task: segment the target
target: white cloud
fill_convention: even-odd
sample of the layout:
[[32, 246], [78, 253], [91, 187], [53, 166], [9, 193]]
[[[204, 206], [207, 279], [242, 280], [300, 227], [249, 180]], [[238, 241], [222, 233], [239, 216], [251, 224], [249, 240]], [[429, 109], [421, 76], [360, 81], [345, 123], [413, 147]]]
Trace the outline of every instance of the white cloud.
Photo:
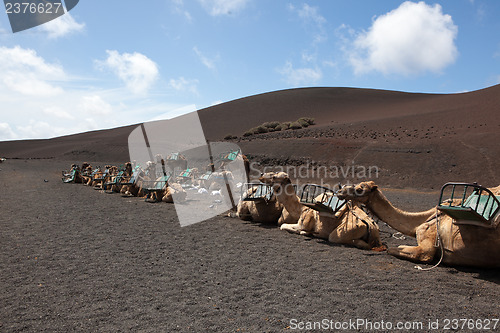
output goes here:
[[303, 51], [302, 54], [302, 60], [306, 62], [312, 62], [316, 60], [317, 56], [316, 54], [312, 54], [306, 51]]
[[12, 48], [4, 47], [0, 47], [0, 80], [8, 90], [31, 96], [52, 96], [60, 94], [63, 92], [62, 88], [51, 84], [51, 81], [58, 81], [66, 79], [66, 75], [60, 65], [48, 63], [33, 50], [21, 48], [19, 45]]
[[[17, 46], [12, 48], [0, 47], [0, 100], [3, 104], [0, 108], [0, 140], [35, 139], [52, 137], [143, 122], [157, 115], [173, 110], [178, 113], [183, 111], [180, 104], [159, 103], [156, 99], [132, 94], [127, 87], [106, 90], [88, 86], [89, 77], [82, 83], [79, 78], [68, 73], [59, 64], [48, 61], [32, 50]], [[109, 64], [105, 61], [99, 62], [100, 66], [116, 70], [123, 78], [138, 85], [142, 84], [142, 71], [148, 74], [144, 79], [148, 82], [147, 87], [157, 75], [156, 65], [142, 55], [128, 54], [119, 55], [116, 51], [109, 55], [110, 60]], [[198, 81], [186, 79], [173, 80], [178, 88], [189, 89]], [[99, 80], [89, 74], [91, 80]]]
[[297, 12], [298, 16], [305, 21], [311, 21], [315, 23], [320, 26], [326, 23], [326, 19], [321, 15], [319, 13], [318, 7], [314, 7], [310, 6], [309, 5], [304, 3], [302, 7], [302, 8], [297, 9], [292, 5], [290, 5], [290, 9]]
[[437, 4], [430, 6], [423, 2], [415, 3], [408, 1], [402, 4], [396, 9], [375, 19], [369, 30], [358, 35], [349, 51], [349, 59], [354, 69], [355, 73], [360, 74], [372, 71], [376, 71], [386, 74], [398, 74], [407, 75], [418, 74], [429, 71], [438, 72], [455, 61], [458, 53], [454, 42], [457, 35], [458, 27], [454, 24], [451, 15], [443, 14], [441, 6]]
[[64, 90], [60, 87], [54, 86], [43, 80], [37, 77], [37, 75], [33, 73], [12, 72], [8, 72], [3, 75], [3, 82], [8, 88], [12, 90], [20, 93], [24, 95], [37, 96], [53, 96], [61, 94]]
[[85, 28], [85, 24], [76, 22], [69, 12], [68, 12], [63, 15], [53, 20], [41, 25], [40, 29], [48, 33], [48, 37], [53, 39], [65, 36], [75, 32], [81, 32]]
[[211, 70], [215, 70], [216, 68], [215, 63], [218, 59], [219, 58], [218, 56], [214, 58], [210, 58], [206, 56], [195, 46], [193, 49], [196, 54], [200, 60], [207, 68]]
[[0, 122], [0, 140], [12, 140], [17, 138], [17, 136], [12, 130], [9, 124]]
[[199, 0], [199, 1], [206, 11], [212, 16], [230, 15], [236, 13], [240, 12], [245, 7], [249, 0]]
[[83, 96], [80, 102], [77, 107], [79, 112], [80, 113], [85, 116], [93, 115], [94, 116], [99, 116], [108, 115], [112, 113], [112, 109], [111, 105], [104, 101], [100, 96], [96, 95], [90, 96]]
[[199, 82], [197, 79], [193, 79], [189, 80], [184, 78], [185, 77], [180, 77], [177, 79], [170, 79], [169, 82], [169, 86], [178, 91], [187, 91], [192, 93], [196, 95], [198, 95], [198, 93], [197, 86]]
[[43, 109], [42, 112], [47, 115], [62, 119], [71, 120], [75, 119], [75, 117], [70, 114], [63, 109], [59, 106], [50, 106]]
[[287, 62], [284, 67], [277, 71], [284, 76], [286, 81], [290, 84], [294, 86], [307, 85], [312, 84], [316, 84], [322, 77], [322, 71], [318, 68], [293, 68], [292, 62]]
[[192, 23], [193, 19], [192, 15], [186, 10], [184, 8], [184, 4], [183, 0], [173, 0], [172, 2], [174, 10], [175, 13], [179, 15], [184, 16], [187, 22]]
[[317, 31], [314, 36], [313, 41], [315, 43], [319, 43], [325, 41], [327, 38], [327, 34], [324, 25], [328, 22], [319, 12], [318, 7], [309, 6], [308, 4], [303, 4], [301, 8], [297, 8], [291, 4], [289, 4], [288, 7], [289, 10], [296, 13], [301, 20], [306, 24], [312, 24], [316, 27]]
[[112, 70], [125, 84], [129, 90], [135, 94], [145, 94], [157, 79], [159, 75], [159, 71], [156, 63], [143, 54], [135, 52], [131, 54], [127, 53], [120, 54], [115, 50], [107, 50], [108, 58], [104, 61], [97, 61], [97, 64], [102, 67], [106, 67]]
[[64, 129], [59, 127], [54, 126], [45, 121], [41, 121], [30, 119], [27, 125], [17, 126], [17, 131], [21, 138], [36, 138], [51, 137], [60, 135], [64, 134]]

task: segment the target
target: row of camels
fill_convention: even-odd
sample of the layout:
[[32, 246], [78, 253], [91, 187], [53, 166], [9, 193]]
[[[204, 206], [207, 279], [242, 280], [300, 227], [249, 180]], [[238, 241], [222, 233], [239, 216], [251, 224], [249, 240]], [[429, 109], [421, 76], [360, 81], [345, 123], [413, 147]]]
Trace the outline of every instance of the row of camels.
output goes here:
[[[103, 168], [99, 167], [94, 168], [86, 161], [80, 166], [73, 163], [69, 171], [63, 171], [63, 183], [81, 183], [109, 193], [120, 193], [124, 196], [144, 197], [146, 201], [173, 203], [173, 196], [178, 200], [185, 200], [187, 196], [185, 185], [205, 190], [204, 193], [213, 192], [219, 192], [225, 186], [224, 179], [231, 179], [232, 175], [230, 171], [225, 171], [228, 161], [223, 158], [217, 159], [202, 171], [197, 168], [188, 168], [188, 162], [186, 157], [180, 153], [171, 153], [164, 158], [160, 155], [156, 155], [154, 159], [145, 163], [144, 167], [139, 167], [136, 163], [128, 162], [121, 167], [107, 165]], [[229, 152], [228, 154], [238, 154], [231, 159], [242, 163], [248, 176], [249, 173], [249, 162], [245, 155], [238, 152]]]
[[[267, 202], [249, 201], [238, 206], [238, 214], [240, 218], [266, 222], [275, 222], [280, 225], [280, 229], [304, 235], [310, 235], [325, 239], [332, 243], [352, 245], [361, 249], [379, 251], [384, 249], [379, 236], [379, 229], [375, 219], [384, 222], [397, 231], [405, 235], [416, 238], [418, 246], [400, 246], [386, 249], [389, 255], [414, 262], [430, 264], [439, 258], [442, 263], [454, 266], [500, 267], [500, 215], [498, 211], [492, 218], [491, 227], [478, 225], [467, 221], [457, 221], [450, 216], [441, 212], [437, 206], [422, 212], [409, 212], [396, 208], [385, 196], [378, 186], [372, 181], [362, 182], [356, 185], [343, 187], [334, 195], [348, 203], [335, 214], [319, 212], [300, 203], [299, 199], [287, 174], [283, 172], [262, 174], [259, 180], [272, 186], [276, 197]], [[500, 193], [500, 186], [487, 189], [499, 199]]]
[[[488, 228], [467, 223], [457, 223], [455, 219], [439, 210], [437, 206], [422, 212], [407, 212], [397, 208], [385, 197], [381, 189], [372, 181], [362, 182], [356, 185], [342, 187], [332, 195], [345, 202], [340, 208], [333, 211], [319, 211], [302, 202], [288, 174], [284, 172], [270, 172], [259, 175], [260, 186], [268, 186], [272, 191], [270, 197], [247, 200], [257, 188], [250, 186], [238, 203], [236, 209], [228, 214], [246, 221], [276, 224], [282, 230], [306, 236], [324, 239], [331, 243], [353, 246], [363, 250], [386, 251], [390, 255], [413, 262], [430, 264], [437, 261], [454, 266], [500, 267], [500, 229], [496, 227], [500, 222], [500, 212], [493, 216], [493, 227]], [[145, 169], [133, 168], [130, 162], [126, 163], [121, 175], [122, 181], [111, 186], [110, 190], [129, 196], [139, 196], [154, 201], [173, 202], [172, 193], [186, 193], [182, 185], [185, 179], [171, 178], [161, 191], [150, 193], [144, 190], [143, 183], [157, 179], [158, 164], [150, 161]], [[79, 182], [102, 189], [111, 183], [118, 173], [117, 166], [106, 166], [108, 181], [104, 180], [102, 176], [105, 171], [92, 171], [90, 164], [85, 163], [80, 167], [73, 165], [71, 169], [79, 169]], [[417, 246], [400, 246], [388, 249], [381, 241], [378, 221], [384, 222], [397, 231], [405, 235], [416, 238]], [[212, 182], [196, 170], [189, 177], [190, 184], [212, 190], [223, 185]], [[500, 196], [500, 186], [488, 189], [496, 196]], [[159, 158], [162, 167], [169, 165]], [[187, 196], [175, 196], [178, 201]], [[322, 198], [314, 198], [319, 202], [326, 199]]]

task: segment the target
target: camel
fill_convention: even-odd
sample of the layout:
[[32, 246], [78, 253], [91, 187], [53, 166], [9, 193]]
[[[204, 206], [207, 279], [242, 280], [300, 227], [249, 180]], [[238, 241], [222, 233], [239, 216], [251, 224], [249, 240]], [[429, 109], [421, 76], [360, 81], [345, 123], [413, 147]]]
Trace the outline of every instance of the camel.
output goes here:
[[[250, 201], [240, 200], [237, 206], [236, 215], [242, 220], [265, 223], [277, 223], [282, 213], [283, 207], [277, 200], [276, 195], [273, 193], [268, 201], [263, 199], [255, 201]], [[246, 196], [248, 197], [257, 190], [257, 187], [252, 187], [247, 190]]]
[[146, 172], [142, 168], [138, 168], [133, 176], [133, 177], [128, 178], [128, 182], [132, 181], [131, 183], [122, 185], [120, 192], [123, 196], [134, 196], [141, 197], [146, 196], [142, 188], [143, 182], [150, 179], [150, 178], [146, 176]]
[[63, 182], [68, 183], [72, 182], [77, 183], [83, 183], [83, 180], [80, 167], [76, 164], [72, 164], [70, 169], [71, 170], [67, 172], [63, 171], [62, 173], [63, 177], [62, 178]]
[[[440, 254], [442, 262], [449, 265], [484, 267], [500, 267], [500, 228], [497, 227], [493, 229], [467, 224], [458, 224], [449, 216], [439, 211], [435, 207], [423, 212], [411, 213], [403, 211], [393, 206], [373, 181], [359, 183], [355, 186], [344, 187], [337, 196], [341, 198], [362, 203], [379, 218], [401, 233], [409, 236], [416, 237], [418, 246], [402, 246], [387, 249], [389, 254], [402, 259], [420, 263], [429, 263], [436, 259], [436, 255]], [[493, 194], [499, 194], [500, 186], [492, 189]], [[496, 220], [500, 219], [497, 213]]]
[[260, 177], [261, 182], [272, 185], [277, 197], [277, 201], [283, 205], [283, 212], [279, 221], [280, 229], [304, 235], [310, 235], [327, 240], [332, 243], [350, 245], [367, 250], [374, 249], [378, 250], [383, 248], [380, 239], [378, 226], [357, 204], [347, 203], [344, 207], [334, 214], [322, 213], [301, 204], [288, 175], [284, 172], [275, 173], [269, 172]]
[[97, 174], [101, 172], [101, 167], [98, 167], [94, 169], [89, 165], [84, 171], [82, 174], [82, 176], [83, 184], [87, 186], [92, 186], [93, 181]]
[[172, 153], [167, 156], [165, 163], [166, 167], [174, 174], [176, 170], [183, 170], [187, 169], [188, 162], [185, 156], [180, 153]]
[[103, 190], [104, 188], [104, 184], [110, 179], [118, 173], [118, 167], [109, 165], [105, 165], [105, 171], [96, 174], [92, 183], [92, 185], [95, 189], [99, 189]]
[[126, 164], [125, 162], [125, 168], [121, 176], [121, 180], [120, 178], [119, 181], [115, 182], [115, 178], [119, 175], [115, 175], [110, 178], [109, 182], [114, 183], [111, 186], [110, 190], [111, 192], [120, 193], [123, 186], [121, 183], [124, 182], [128, 181], [132, 175], [132, 166], [131, 162], [127, 162]]
[[225, 170], [227, 165], [234, 161], [236, 161], [243, 164], [245, 169], [247, 183], [248, 182], [249, 184], [250, 180], [250, 163], [246, 155], [242, 154], [239, 150], [234, 160], [228, 160], [229, 155], [233, 152], [228, 153], [225, 157], [219, 160], [220, 164], [219, 164], [218, 168], [222, 170]]
[[168, 184], [168, 185], [163, 193], [162, 199], [161, 200], [162, 202], [173, 203], [174, 201], [174, 195], [177, 202], [182, 202], [186, 200], [187, 194], [180, 184], [176, 183], [171, 183], [173, 184]]

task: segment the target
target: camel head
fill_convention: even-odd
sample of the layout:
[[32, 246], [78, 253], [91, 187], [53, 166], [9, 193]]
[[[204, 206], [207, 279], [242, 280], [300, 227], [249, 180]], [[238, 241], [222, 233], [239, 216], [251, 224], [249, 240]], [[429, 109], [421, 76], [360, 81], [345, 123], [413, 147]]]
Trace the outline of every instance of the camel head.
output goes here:
[[287, 185], [292, 183], [287, 173], [283, 172], [273, 173], [275, 172], [266, 172], [268, 173], [263, 173], [259, 179], [262, 183], [268, 184], [266, 185], [271, 185], [274, 191], [279, 191]]
[[116, 166], [112, 166], [108, 168], [107, 167], [109, 174], [114, 175], [118, 173], [118, 167]]
[[337, 196], [339, 199], [356, 201], [362, 203], [367, 203], [371, 194], [379, 187], [372, 181], [367, 182], [362, 182], [356, 185], [349, 185], [342, 188], [337, 192]]
[[125, 165], [125, 170], [127, 173], [127, 174], [131, 175], [132, 173], [132, 164], [131, 162], [127, 162]]

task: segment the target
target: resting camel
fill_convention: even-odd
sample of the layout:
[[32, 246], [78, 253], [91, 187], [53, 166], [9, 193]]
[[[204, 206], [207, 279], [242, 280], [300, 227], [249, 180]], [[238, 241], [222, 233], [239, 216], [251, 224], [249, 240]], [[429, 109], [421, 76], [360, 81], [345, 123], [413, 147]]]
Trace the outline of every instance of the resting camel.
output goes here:
[[70, 169], [71, 170], [67, 172], [63, 171], [63, 181], [67, 183], [70, 182], [79, 183], [83, 183], [83, 180], [80, 167], [76, 164], [72, 164]]
[[111, 177], [109, 181], [109, 182], [113, 182], [113, 185], [111, 185], [110, 191], [118, 193], [120, 193], [123, 186], [121, 183], [129, 180], [132, 175], [132, 165], [130, 161], [125, 164], [125, 168], [122, 175], [121, 174], [121, 179], [117, 182], [115, 184], [115, 179], [117, 175]]
[[[143, 170], [139, 168], [134, 176], [134, 180], [133, 183], [126, 185], [122, 185], [121, 188], [120, 193], [124, 196], [133, 196], [142, 197], [145, 195], [142, 189], [142, 186], [146, 176], [144, 170]], [[131, 177], [127, 179], [130, 181], [132, 177]]]
[[[237, 207], [236, 215], [242, 220], [258, 222], [265, 223], [277, 223], [282, 213], [283, 207], [277, 200], [276, 195], [273, 193], [269, 200], [262, 199], [257, 201], [250, 201], [240, 200]], [[246, 195], [248, 197], [257, 190], [257, 187], [253, 187], [248, 189]]]
[[[250, 182], [250, 163], [246, 155], [244, 155], [240, 151], [234, 160], [235, 161], [236, 161], [243, 164], [245, 169], [246, 177], [247, 182]], [[219, 168], [223, 170], [225, 170], [227, 165], [233, 162], [234, 161], [221, 160], [220, 163]]]
[[187, 169], [188, 162], [185, 156], [180, 153], [172, 153], [167, 156], [165, 163], [166, 167], [173, 173], [177, 170], [183, 170]]
[[[424, 212], [414, 213], [406, 212], [394, 207], [384, 195], [373, 181], [359, 183], [355, 186], [344, 187], [337, 195], [341, 198], [362, 203], [379, 218], [395, 229], [408, 236], [416, 237], [418, 246], [400, 246], [396, 248], [389, 248], [387, 253], [402, 259], [423, 263], [431, 263], [437, 255], [442, 254], [442, 262], [449, 265], [485, 267], [500, 267], [500, 228], [490, 229], [484, 227], [462, 224], [455, 224], [453, 219], [449, 216], [439, 212], [436, 207]], [[489, 190], [495, 194], [499, 194], [500, 186]], [[437, 221], [439, 226], [439, 239], [438, 234]], [[500, 218], [497, 214], [496, 219]]]
[[382, 249], [379, 234], [379, 229], [376, 223], [359, 207], [355, 204], [349, 203], [335, 214], [322, 213], [301, 204], [289, 177], [285, 172], [275, 173], [271, 172], [265, 174], [260, 177], [261, 182], [272, 185], [277, 197], [277, 201], [283, 205], [283, 212], [279, 222], [281, 225], [280, 229], [304, 235], [312, 235], [316, 237], [326, 239], [331, 243], [352, 245], [358, 248], [369, 250], [375, 248]]
[[174, 201], [174, 196], [177, 201], [178, 202], [182, 202], [186, 200], [187, 194], [180, 184], [176, 183], [171, 183], [173, 184], [168, 184], [168, 185], [163, 193], [161, 200], [161, 201], [169, 203], [173, 203]]

